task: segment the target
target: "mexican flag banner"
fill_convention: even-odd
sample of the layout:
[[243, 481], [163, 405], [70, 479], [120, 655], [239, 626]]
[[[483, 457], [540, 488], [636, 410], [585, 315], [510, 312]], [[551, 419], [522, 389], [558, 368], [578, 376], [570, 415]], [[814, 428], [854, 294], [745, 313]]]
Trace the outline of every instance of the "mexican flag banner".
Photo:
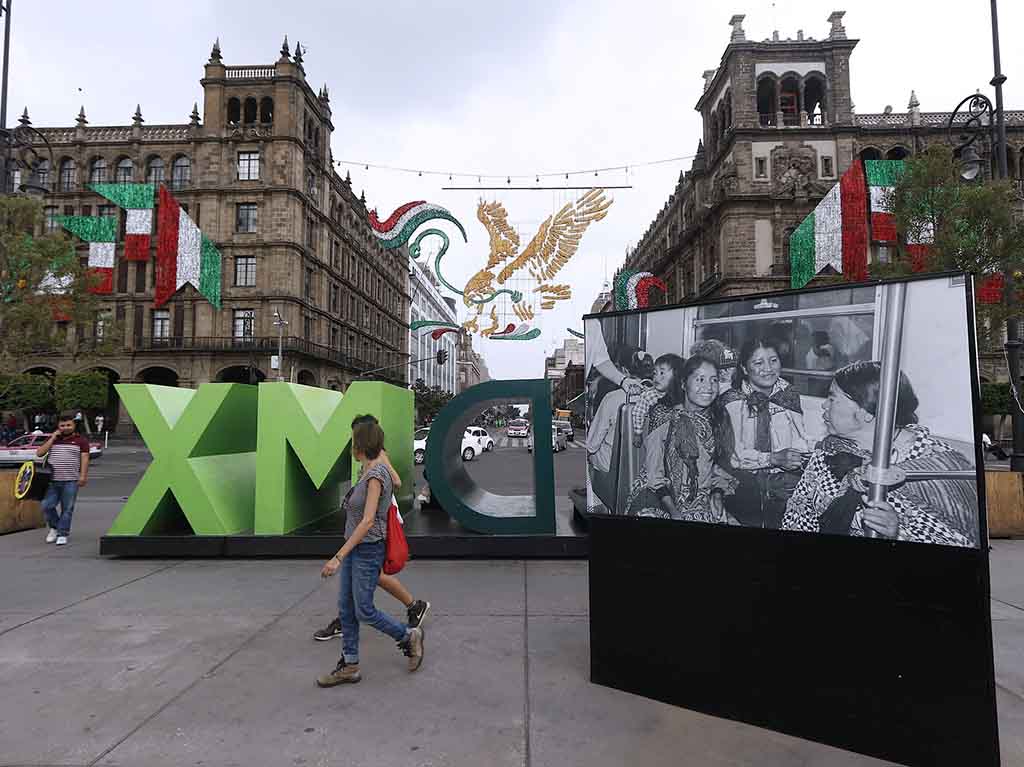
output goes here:
[[94, 280], [89, 291], [98, 294], [113, 293], [113, 272], [118, 223], [118, 219], [114, 217], [65, 216], [58, 218], [58, 223], [65, 229], [89, 244], [88, 269]]
[[204, 236], [196, 225], [165, 186], [161, 184], [158, 196], [158, 230], [155, 307], [160, 307], [178, 290], [187, 283], [191, 283], [209, 302], [220, 310], [221, 304], [221, 254], [210, 240]]
[[868, 237], [866, 216], [867, 196], [863, 170], [859, 162], [855, 162], [812, 212], [793, 233], [790, 240], [791, 284], [794, 289], [802, 288], [815, 276], [828, 267], [852, 281], [860, 281], [867, 278]]
[[[881, 160], [877, 161], [865, 161], [865, 171], [868, 182], [871, 199], [871, 219], [872, 239], [877, 242], [895, 244], [898, 238], [895, 217], [892, 210], [892, 194], [905, 169], [904, 162], [895, 160]], [[930, 247], [934, 238], [933, 232], [929, 226], [922, 226], [916, 234], [907, 238], [905, 249], [911, 258], [911, 269], [916, 272], [924, 271], [931, 251]]]
[[154, 184], [90, 184], [89, 188], [98, 194], [126, 210], [126, 232], [124, 258], [129, 261], [148, 261], [153, 219], [154, 195]]

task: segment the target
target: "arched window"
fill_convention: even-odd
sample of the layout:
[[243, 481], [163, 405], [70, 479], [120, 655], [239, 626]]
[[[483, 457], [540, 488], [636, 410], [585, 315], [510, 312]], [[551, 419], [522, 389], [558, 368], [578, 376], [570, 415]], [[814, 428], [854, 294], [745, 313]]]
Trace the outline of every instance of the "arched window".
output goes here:
[[823, 125], [827, 122], [825, 118], [826, 110], [826, 89], [824, 79], [816, 74], [806, 76], [804, 83], [803, 110], [808, 114], [808, 123], [812, 125]]
[[134, 182], [134, 163], [130, 158], [124, 157], [117, 162], [115, 182], [121, 184], [128, 184]]
[[781, 80], [779, 95], [779, 110], [783, 115], [783, 124], [787, 126], [794, 126], [799, 125], [799, 114], [801, 110], [800, 97], [800, 81], [796, 75], [787, 75]]
[[711, 130], [710, 153], [711, 157], [716, 156], [718, 151], [719, 121], [717, 113], [712, 116]]
[[873, 147], [865, 147], [859, 154], [861, 160], [879, 160], [883, 158], [879, 150]]
[[99, 157], [92, 160], [89, 173], [89, 184], [99, 184], [106, 183], [107, 176], [106, 175], [107, 168], [105, 158]]
[[247, 124], [251, 124], [257, 122], [257, 103], [255, 98], [251, 97], [245, 99], [244, 108], [244, 122]]
[[43, 159], [33, 169], [33, 177], [31, 183], [45, 189], [49, 189], [51, 170], [49, 160]]
[[1007, 155], [1007, 169], [1009, 178], [1015, 179], [1019, 178], [1018, 171], [1018, 152], [1012, 147], [1008, 145], [1006, 149]]
[[191, 164], [190, 160], [187, 156], [181, 155], [174, 159], [172, 166], [172, 174], [171, 185], [173, 189], [177, 190], [185, 188], [191, 185]]
[[233, 97], [228, 100], [227, 115], [227, 121], [229, 125], [236, 125], [240, 123], [241, 119], [241, 105], [238, 98]]
[[260, 103], [260, 113], [259, 118], [261, 123], [269, 124], [273, 122], [274, 104], [273, 99], [269, 97], [264, 97]]
[[158, 156], [153, 156], [147, 161], [146, 176], [146, 183], [155, 184], [163, 183], [165, 178], [165, 168], [163, 159]]
[[776, 82], [773, 76], [766, 76], [758, 80], [757, 87], [757, 105], [759, 116], [759, 122], [762, 127], [776, 126], [776, 114], [778, 110], [776, 95]]
[[60, 174], [59, 185], [60, 191], [65, 192], [73, 191], [77, 182], [77, 172], [75, 161], [69, 158], [66, 158], [60, 162]]
[[908, 157], [909, 155], [908, 151], [904, 148], [900, 146], [896, 146], [887, 151], [885, 159], [890, 160], [902, 160]]
[[318, 148], [320, 147], [320, 131], [318, 126], [314, 131], [314, 146]]

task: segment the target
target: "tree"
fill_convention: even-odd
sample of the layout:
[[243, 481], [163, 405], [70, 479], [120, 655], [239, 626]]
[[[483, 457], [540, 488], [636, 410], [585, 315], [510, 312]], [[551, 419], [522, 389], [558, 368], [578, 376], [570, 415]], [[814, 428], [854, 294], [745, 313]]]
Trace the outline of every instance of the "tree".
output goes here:
[[[1021, 305], [1016, 295], [1024, 264], [1024, 222], [1019, 214], [1020, 202], [1014, 187], [1008, 182], [965, 183], [960, 180], [960, 166], [948, 145], [938, 144], [905, 162], [904, 170], [890, 197], [897, 224], [900, 256], [891, 266], [871, 269], [876, 276], [905, 274], [911, 271], [959, 270], [975, 274], [979, 285], [986, 281], [998, 291], [1002, 274], [1013, 275], [1012, 284], [1004, 286], [1013, 300], [997, 303], [982, 300], [976, 303], [979, 344], [983, 349], [999, 345], [1005, 320], [1021, 317]], [[914, 246], [905, 243], [930, 243], [925, 256]]]
[[[96, 279], [79, 261], [72, 243], [63, 233], [58, 232], [37, 236], [33, 233], [43, 226], [43, 207], [36, 201], [18, 196], [2, 196], [0, 200], [0, 376], [5, 376], [7, 390], [0, 388], [0, 396], [12, 410], [26, 406], [10, 400], [10, 394], [15, 390], [16, 374], [23, 370], [30, 358], [45, 354], [67, 355], [74, 359], [112, 351], [117, 348], [120, 334], [111, 317], [100, 314], [100, 300], [90, 290]], [[103, 319], [102, 334], [68, 332], [69, 326], [81, 329], [94, 328], [98, 319]]]
[[451, 392], [446, 391], [437, 386], [427, 387], [423, 379], [417, 379], [412, 387], [415, 398], [415, 407], [420, 423], [426, 423], [432, 421], [437, 414], [454, 396]]
[[102, 410], [108, 405], [108, 379], [104, 373], [96, 371], [86, 373], [61, 375], [55, 380], [55, 399], [58, 410]]
[[0, 410], [22, 410], [26, 426], [31, 416], [38, 412], [51, 410], [53, 406], [53, 381], [49, 376], [34, 374], [15, 374], [11, 375], [0, 375]]

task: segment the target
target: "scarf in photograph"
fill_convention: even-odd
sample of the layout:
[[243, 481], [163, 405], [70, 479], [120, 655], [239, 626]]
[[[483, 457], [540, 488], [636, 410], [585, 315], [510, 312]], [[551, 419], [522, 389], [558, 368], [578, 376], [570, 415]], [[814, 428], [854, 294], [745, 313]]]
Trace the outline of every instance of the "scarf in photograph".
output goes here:
[[742, 385], [742, 391], [731, 389], [722, 395], [723, 404], [742, 399], [746, 402], [749, 417], [756, 420], [755, 450], [768, 453], [772, 451], [770, 426], [771, 420], [771, 404], [787, 410], [803, 415], [799, 393], [790, 387], [786, 381], [780, 378], [773, 388], [771, 395], [766, 395], [750, 386], [745, 380]]
[[[836, 483], [841, 483], [851, 471], [861, 467], [867, 460], [854, 441], [832, 435], [828, 435], [819, 445], [824, 454], [824, 461]], [[863, 505], [860, 493], [850, 485], [845, 493], [834, 499], [819, 519], [819, 530], [824, 533], [848, 535], [855, 514]]]

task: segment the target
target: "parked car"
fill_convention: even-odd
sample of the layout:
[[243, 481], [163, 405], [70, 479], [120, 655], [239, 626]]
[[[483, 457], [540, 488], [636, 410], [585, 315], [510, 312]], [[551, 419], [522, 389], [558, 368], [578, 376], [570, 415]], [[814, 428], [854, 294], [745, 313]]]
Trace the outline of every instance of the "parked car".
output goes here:
[[553, 422], [553, 428], [557, 427], [560, 430], [565, 434], [567, 441], [573, 442], [575, 441], [574, 434], [574, 428], [570, 422], [566, 420], [557, 420]]
[[509, 422], [507, 428], [507, 436], [511, 438], [517, 438], [528, 437], [530, 434], [530, 422], [525, 419], [514, 419]]
[[[50, 435], [41, 431], [36, 431], [13, 440], [4, 447], [0, 448], [0, 465], [19, 465], [25, 462], [37, 459], [36, 452], [39, 446], [46, 442]], [[87, 437], [90, 447], [90, 460], [95, 459], [101, 456], [103, 452], [103, 442]]]
[[[565, 433], [557, 429], [553, 424], [552, 429], [552, 452], [557, 453], [563, 450], [567, 449], [567, 442]], [[527, 445], [528, 451], [532, 453], [534, 445], [533, 432], [528, 437]]]
[[486, 430], [477, 426], [472, 426], [467, 429], [467, 433], [473, 436], [476, 440], [482, 452], [488, 452], [494, 449], [494, 441]]
[[[472, 461], [478, 453], [482, 453], [484, 448], [479, 444], [478, 437], [470, 433], [470, 429], [467, 429], [464, 433], [462, 441], [462, 459], [465, 461]], [[414, 462], [421, 465], [425, 459], [426, 445], [430, 430], [429, 428], [423, 428], [418, 430], [414, 434]], [[491, 444], [493, 448], [493, 440]]]

